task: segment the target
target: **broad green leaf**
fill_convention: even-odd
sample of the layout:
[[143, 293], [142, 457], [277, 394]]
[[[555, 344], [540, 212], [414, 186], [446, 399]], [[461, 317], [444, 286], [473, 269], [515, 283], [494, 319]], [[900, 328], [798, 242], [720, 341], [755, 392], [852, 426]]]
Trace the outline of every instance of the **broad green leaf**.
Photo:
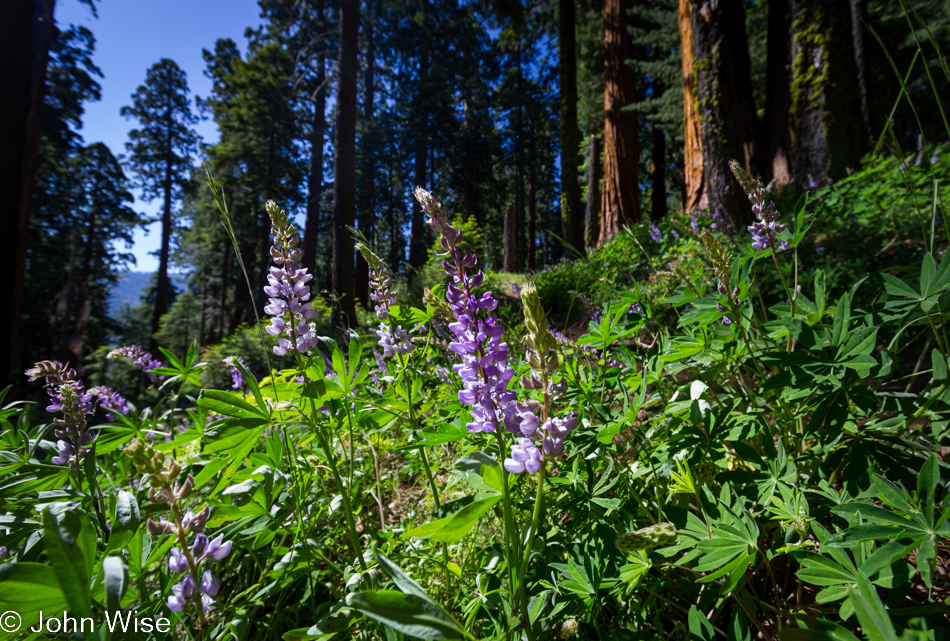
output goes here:
[[379, 622], [407, 635], [424, 639], [446, 640], [467, 637], [466, 633], [455, 620], [441, 608], [433, 603], [415, 596], [394, 590], [376, 590], [359, 592], [347, 595], [346, 602], [348, 606]]
[[939, 474], [936, 456], [932, 454], [923, 465], [917, 479], [917, 494], [923, 510], [923, 515], [926, 522], [932, 527], [934, 522], [934, 492], [939, 480]]
[[104, 587], [106, 592], [106, 609], [110, 612], [114, 612], [120, 610], [120, 603], [128, 587], [129, 579], [129, 570], [128, 566], [123, 558], [116, 556], [106, 556], [102, 562]]
[[50, 566], [38, 563], [21, 562], [12, 564], [0, 564], [0, 612], [14, 611], [21, 616], [21, 629], [33, 626], [39, 622], [40, 612], [48, 613], [52, 612], [57, 613], [65, 611], [70, 607], [60, 587], [54, 569]]
[[418, 538], [429, 537], [433, 542], [453, 543], [461, 539], [473, 528], [480, 518], [502, 498], [500, 494], [469, 503], [457, 512], [451, 515], [409, 530], [403, 536], [420, 537]]
[[692, 605], [688, 613], [688, 622], [691, 641], [714, 641], [716, 637], [712, 626], [703, 614], [697, 609], [695, 605]]
[[133, 494], [125, 490], [120, 490], [117, 495], [115, 510], [112, 516], [112, 527], [106, 551], [119, 550], [125, 547], [135, 534], [140, 524], [140, 518], [139, 507]]
[[43, 541], [62, 592], [68, 602], [70, 612], [81, 617], [91, 617], [90, 604], [90, 577], [88, 569], [89, 560], [84, 553], [82, 541], [84, 528], [91, 528], [86, 519], [70, 511], [63, 512], [59, 522], [47, 506], [43, 513], [44, 529]]

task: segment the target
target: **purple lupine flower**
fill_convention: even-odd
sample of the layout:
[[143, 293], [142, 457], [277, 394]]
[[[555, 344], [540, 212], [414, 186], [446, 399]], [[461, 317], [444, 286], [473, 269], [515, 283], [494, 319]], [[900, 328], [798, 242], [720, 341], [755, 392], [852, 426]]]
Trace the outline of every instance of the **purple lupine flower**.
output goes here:
[[[720, 294], [726, 297], [726, 305], [723, 305], [722, 302], [717, 303], [717, 309], [722, 312], [737, 315], [741, 305], [741, 301], [739, 297], [740, 291], [738, 287], [734, 288], [730, 296], [724, 284], [721, 281], [718, 286], [718, 290]], [[728, 325], [732, 323], [733, 319], [728, 315], [723, 317], [723, 322]]]
[[163, 367], [163, 363], [153, 357], [150, 353], [145, 351], [140, 347], [136, 345], [131, 345], [118, 348], [108, 353], [107, 358], [125, 357], [131, 360], [134, 367], [145, 373], [153, 384], [162, 381], [165, 377], [162, 375], [147, 373], [151, 370]]
[[[129, 410], [126, 399], [112, 388], [107, 386], [97, 386], [90, 389], [89, 393], [98, 398], [99, 404], [103, 409], [110, 410], [125, 415]], [[105, 415], [107, 420], [115, 420], [115, 415], [110, 412]]]
[[179, 548], [175, 547], [170, 552], [170, 556], [168, 560], [168, 570], [175, 573], [180, 573], [185, 572], [188, 568], [187, 558], [184, 556]]
[[51, 462], [56, 465], [69, 464], [71, 469], [78, 470], [80, 463], [86, 454], [88, 445], [94, 440], [94, 435], [87, 427], [86, 416], [93, 413], [93, 394], [87, 393], [82, 382], [76, 378], [76, 372], [57, 361], [41, 361], [25, 372], [31, 382], [45, 377], [45, 386], [48, 394], [51, 398], [51, 403], [46, 409], [50, 414], [62, 413], [62, 418], [54, 417], [53, 422], [56, 426], [53, 433], [61, 440], [57, 440], [57, 455], [51, 458]]
[[680, 237], [678, 233], [674, 228], [672, 231], [671, 229], [671, 235], [673, 236], [674, 240], [679, 240]]
[[732, 160], [729, 164], [738, 181], [745, 191], [752, 204], [752, 209], [758, 220], [747, 228], [753, 237], [752, 247], [756, 249], [770, 249], [774, 252], [785, 250], [789, 247], [789, 241], [779, 241], [776, 234], [785, 231], [785, 225], [778, 223], [779, 214], [773, 202], [766, 202], [766, 191], [760, 182], [747, 173], [736, 160]]
[[930, 164], [932, 165], [937, 164], [937, 163], [939, 159], [938, 155], [935, 151], [930, 160]]
[[662, 242], [663, 238], [663, 232], [655, 223], [651, 223], [649, 230], [649, 237], [653, 242], [658, 244]]
[[232, 380], [232, 384], [231, 389], [238, 390], [243, 390], [245, 387], [245, 383], [244, 378], [241, 372], [235, 365], [235, 361], [246, 368], [246, 363], [242, 358], [235, 356], [230, 356], [223, 359], [223, 363], [229, 366], [229, 370]]
[[697, 236], [701, 235], [698, 223], [696, 218], [693, 214], [690, 217], [690, 223], [692, 232]]
[[456, 321], [448, 326], [455, 338], [448, 347], [458, 355], [462, 363], [453, 366], [454, 371], [462, 378], [463, 389], [459, 391], [459, 399], [463, 404], [470, 405], [472, 421], [467, 424], [467, 429], [474, 433], [495, 431], [500, 425], [512, 433], [518, 432], [519, 422], [515, 406], [516, 393], [507, 389], [515, 371], [507, 365], [508, 352], [507, 344], [500, 341], [505, 329], [491, 313], [497, 308], [497, 302], [490, 291], [478, 296], [473, 291], [484, 283], [484, 274], [480, 269], [473, 275], [468, 271], [476, 267], [477, 259], [473, 252], [461, 250], [463, 234], [448, 223], [447, 216], [431, 194], [421, 188], [416, 188], [415, 196], [429, 217], [428, 224], [440, 237], [440, 246], [444, 253], [443, 270], [454, 279], [448, 286], [446, 296]]
[[390, 309], [396, 302], [396, 292], [392, 287], [393, 280], [384, 263], [366, 244], [358, 242], [356, 248], [362, 254], [370, 268], [370, 298], [375, 304], [374, 308], [376, 317], [381, 321], [375, 333], [379, 339], [378, 346], [382, 348], [384, 357], [389, 358], [397, 354], [405, 355], [413, 351], [413, 345], [408, 331], [397, 324], [390, 314]]
[[526, 471], [533, 474], [540, 470], [542, 463], [542, 456], [541, 452], [530, 438], [524, 437], [515, 438], [516, 443], [511, 446], [511, 458], [506, 458], [504, 462], [504, 467], [510, 472], [516, 474], [522, 473]]
[[317, 313], [312, 304], [309, 282], [313, 277], [307, 269], [295, 267], [302, 257], [302, 251], [297, 247], [299, 240], [296, 230], [285, 211], [279, 209], [273, 201], [267, 201], [265, 208], [272, 221], [271, 233], [274, 237], [274, 244], [269, 251], [275, 264], [267, 275], [268, 285], [262, 289], [269, 298], [269, 303], [263, 310], [273, 318], [266, 329], [267, 333], [278, 338], [278, 345], [272, 349], [279, 357], [291, 352], [308, 355], [317, 341], [315, 332], [309, 320]]

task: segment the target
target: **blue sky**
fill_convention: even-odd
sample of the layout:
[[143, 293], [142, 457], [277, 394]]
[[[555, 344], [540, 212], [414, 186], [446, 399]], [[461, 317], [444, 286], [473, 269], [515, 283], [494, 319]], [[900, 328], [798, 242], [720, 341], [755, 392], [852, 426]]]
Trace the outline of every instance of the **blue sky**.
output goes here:
[[[130, 103], [130, 96], [145, 79], [146, 69], [162, 58], [172, 58], [187, 74], [192, 95], [207, 96], [212, 84], [203, 74], [205, 66], [201, 54], [202, 48], [213, 49], [216, 39], [230, 37], [243, 49], [246, 42], [243, 35], [246, 28], [259, 24], [259, 12], [256, 0], [100, 0], [97, 4], [98, 19], [93, 17], [88, 8], [76, 0], [60, 0], [56, 5], [54, 17], [59, 25], [80, 24], [90, 29], [96, 38], [95, 62], [103, 73], [101, 102], [87, 103], [81, 132], [86, 143], [103, 142], [116, 154], [124, 154], [127, 132], [134, 124], [120, 116], [120, 108]], [[159, 224], [150, 225], [149, 234], [140, 229], [136, 232], [133, 252], [137, 259], [136, 271], [157, 271], [158, 261], [148, 253], [157, 250], [160, 241]], [[217, 140], [216, 127], [212, 121], [202, 121], [196, 128], [206, 143]], [[149, 203], [136, 199], [135, 209], [150, 216], [159, 211], [161, 204], [158, 200]]]

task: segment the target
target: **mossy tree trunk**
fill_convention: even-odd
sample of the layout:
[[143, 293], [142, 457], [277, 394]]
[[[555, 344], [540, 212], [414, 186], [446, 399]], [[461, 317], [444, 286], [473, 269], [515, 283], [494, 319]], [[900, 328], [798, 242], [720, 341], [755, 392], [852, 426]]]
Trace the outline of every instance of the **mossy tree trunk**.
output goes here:
[[603, 166], [603, 188], [601, 198], [601, 217], [599, 243], [612, 239], [625, 225], [641, 220], [639, 185], [639, 150], [637, 112], [623, 108], [636, 102], [636, 71], [624, 62], [633, 58], [633, 47], [628, 27], [627, 8], [621, 0], [605, 0], [603, 8], [604, 34], [604, 114], [605, 120]]
[[801, 184], [807, 186], [824, 184], [827, 180], [842, 177], [848, 168], [858, 166], [866, 138], [861, 111], [851, 29], [849, 0], [791, 0], [792, 28], [792, 51], [791, 116], [794, 135], [792, 152], [795, 178]]
[[745, 76], [748, 72], [748, 53], [741, 0], [690, 0], [693, 70], [695, 75], [696, 105], [702, 149], [703, 178], [702, 182], [706, 205], [710, 210], [723, 212], [739, 225], [751, 224], [752, 213], [747, 199], [728, 166], [729, 160], [736, 159], [751, 167], [756, 161], [754, 112], [751, 93], [751, 82]]

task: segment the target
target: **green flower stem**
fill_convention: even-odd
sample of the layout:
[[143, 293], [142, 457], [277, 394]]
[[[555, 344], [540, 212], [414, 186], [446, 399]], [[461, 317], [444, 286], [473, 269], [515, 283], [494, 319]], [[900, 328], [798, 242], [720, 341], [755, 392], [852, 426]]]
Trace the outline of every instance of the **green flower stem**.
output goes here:
[[912, 416], [905, 420], [903, 425], [897, 435], [899, 437], [903, 435], [918, 418], [939, 398], [943, 395], [950, 385], [950, 380], [944, 382], [941, 386]]
[[529, 561], [533, 547], [533, 543], [539, 529], [541, 512], [543, 501], [543, 492], [544, 482], [546, 478], [546, 462], [544, 462], [538, 473], [538, 480], [534, 506], [531, 522], [525, 544], [525, 548], [519, 570], [520, 583], [523, 585]]
[[367, 568], [356, 532], [355, 523], [348, 491], [339, 472], [335, 459], [328, 440], [322, 430], [317, 429], [316, 434], [322, 448], [326, 454], [328, 465], [333, 475], [341, 495], [350, 541], [359, 562], [361, 569], [365, 572]]
[[506, 556], [509, 578], [509, 584], [515, 601], [523, 619], [525, 628], [529, 641], [534, 641], [533, 633], [531, 629], [524, 589], [520, 574], [516, 570], [515, 563], [519, 561], [520, 551], [520, 541], [516, 534], [508, 480], [509, 476], [507, 471], [502, 463], [507, 450], [504, 438], [497, 428], [494, 432], [499, 449], [499, 464], [502, 472], [503, 510], [505, 525]]

